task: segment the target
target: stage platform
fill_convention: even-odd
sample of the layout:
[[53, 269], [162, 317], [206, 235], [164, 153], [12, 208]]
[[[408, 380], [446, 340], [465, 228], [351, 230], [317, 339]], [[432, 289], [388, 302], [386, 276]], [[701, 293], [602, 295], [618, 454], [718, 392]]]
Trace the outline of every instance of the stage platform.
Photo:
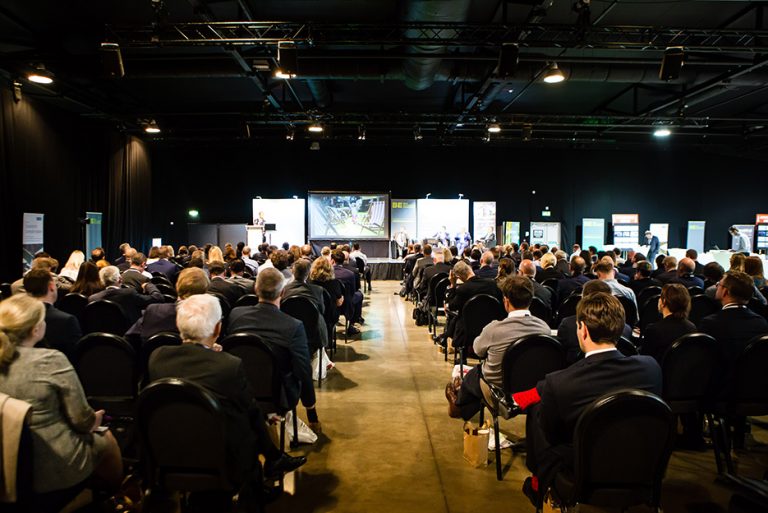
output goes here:
[[386, 258], [368, 258], [368, 264], [371, 269], [372, 276], [372, 280], [396, 280], [398, 281], [402, 279], [403, 260], [390, 259]]

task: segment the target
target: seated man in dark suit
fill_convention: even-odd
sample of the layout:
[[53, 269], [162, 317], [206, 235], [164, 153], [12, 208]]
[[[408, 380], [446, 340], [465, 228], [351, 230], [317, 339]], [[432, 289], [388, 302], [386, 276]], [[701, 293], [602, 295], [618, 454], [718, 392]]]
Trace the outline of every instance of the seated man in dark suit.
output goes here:
[[[333, 267], [336, 279], [340, 280], [345, 286], [345, 317], [348, 317], [351, 323], [358, 323], [362, 324], [363, 320], [362, 315], [363, 294], [359, 289], [359, 275], [342, 266], [345, 259], [343, 251], [337, 248], [331, 255], [334, 263]], [[354, 327], [348, 332], [351, 334], [359, 333], [359, 329]]]
[[151, 273], [156, 272], [162, 272], [172, 283], [175, 282], [179, 269], [174, 263], [169, 260], [171, 253], [169, 246], [161, 246], [159, 249], [159, 259], [147, 266], [147, 270]]
[[676, 280], [678, 276], [677, 269], [677, 258], [670, 256], [664, 257], [663, 264], [664, 272], [661, 273], [654, 277], [663, 284], [670, 283]]
[[686, 289], [692, 287], [698, 287], [704, 290], [704, 282], [701, 278], [694, 276], [695, 266], [695, 262], [687, 257], [680, 260], [677, 269], [677, 275], [676, 279], [671, 280], [670, 283], [681, 283]]
[[324, 318], [325, 308], [324, 310], [323, 287], [306, 282], [310, 272], [311, 262], [303, 257], [294, 262], [292, 269], [294, 279], [284, 287], [281, 294], [283, 300], [293, 297], [302, 297], [307, 299], [317, 308], [318, 316], [317, 333], [307, 333], [312, 354], [319, 349], [328, 346], [328, 331]]
[[[463, 308], [467, 301], [477, 294], [489, 294], [496, 298], [503, 305], [503, 296], [495, 281], [489, 278], [476, 277], [469, 264], [462, 261], [454, 265], [449, 276], [451, 284], [447, 292], [447, 299], [448, 310], [453, 313], [446, 327], [446, 337], [452, 338], [452, 347], [460, 347], [471, 346], [472, 341], [466, 341], [464, 335], [464, 323], [462, 317]], [[459, 279], [462, 283], [458, 284]]]
[[535, 280], [536, 282], [541, 283], [549, 279], [554, 279], [558, 280], [566, 277], [557, 267], [557, 261], [555, 255], [550, 252], [542, 255], [540, 259], [540, 269], [536, 271]]
[[134, 323], [141, 317], [142, 311], [149, 305], [153, 303], [159, 303], [164, 301], [164, 297], [154, 284], [147, 282], [142, 286], [144, 293], [140, 294], [134, 287], [121, 288], [122, 279], [118, 269], [114, 266], [109, 266], [102, 268], [99, 272], [99, 276], [106, 289], [92, 295], [88, 299], [89, 303], [101, 300], [109, 300], [114, 302], [121, 306], [130, 326]]
[[219, 301], [211, 295], [199, 294], [186, 300], [178, 307], [177, 324], [183, 342], [182, 346], [163, 346], [153, 352], [149, 361], [149, 376], [152, 381], [164, 378], [182, 378], [203, 387], [214, 395], [219, 401], [225, 416], [227, 439], [227, 458], [232, 478], [241, 484], [257, 467], [259, 454], [264, 455], [266, 462], [264, 470], [267, 477], [278, 477], [281, 473], [294, 470], [306, 462], [306, 457], [291, 457], [283, 453], [272, 443], [265, 425], [266, 418], [254, 401], [242, 362], [239, 358], [221, 351], [221, 347], [215, 344], [221, 330], [221, 307]]
[[691, 259], [694, 263], [695, 268], [693, 274], [697, 276], [703, 276], [704, 272], [704, 265], [703, 265], [697, 261], [698, 253], [695, 249], [688, 249], [686, 252], [686, 258]]
[[164, 332], [178, 333], [176, 322], [176, 311], [181, 302], [193, 295], [206, 294], [210, 281], [203, 269], [192, 267], [183, 270], [178, 276], [176, 281], [177, 301], [170, 303], [150, 304], [145, 310], [141, 318], [136, 321], [126, 333], [127, 337], [133, 335], [139, 336], [143, 344], [153, 335]]
[[513, 395], [513, 408], [518, 407], [527, 411], [526, 428], [527, 452], [526, 463], [533, 476], [525, 480], [523, 491], [536, 506], [540, 507], [543, 496], [560, 469], [573, 467], [573, 439], [576, 423], [584, 409], [599, 397], [627, 388], [641, 389], [656, 394], [661, 394], [662, 382], [661, 368], [653, 358], [646, 356], [624, 357], [615, 346], [625, 323], [625, 314], [620, 302], [608, 293], [600, 292], [583, 297], [577, 308], [577, 329], [580, 346], [586, 358], [563, 370], [550, 373], [532, 389]]
[[412, 272], [413, 278], [413, 288], [419, 289], [421, 284], [422, 274], [427, 267], [434, 265], [433, 250], [432, 246], [429, 244], [425, 244], [423, 251], [423, 257], [418, 259], [415, 264]]
[[450, 274], [451, 266], [448, 262], [452, 261], [453, 256], [449, 248], [443, 248], [435, 253], [434, 265], [428, 266], [424, 269], [418, 289], [421, 297], [425, 297], [428, 292], [430, 282], [435, 275], [443, 273], [447, 275]]
[[546, 287], [535, 281], [535, 278], [537, 273], [537, 269], [533, 261], [527, 259], [522, 260], [518, 269], [518, 274], [528, 277], [532, 281], [534, 289], [534, 296], [540, 299], [548, 306], [552, 309], [554, 308], [555, 300], [553, 297], [552, 292]]
[[482, 255], [480, 261], [480, 266], [475, 272], [475, 276], [482, 278], [487, 278], [494, 279], [497, 274], [497, 266], [494, 266], [494, 254], [490, 251], [485, 251]]
[[146, 271], [146, 257], [143, 253], [132, 250], [128, 268], [122, 272], [122, 280], [123, 284], [134, 288], [140, 293], [143, 291], [143, 285], [151, 280], [151, 273]]
[[557, 295], [561, 303], [577, 289], [584, 286], [590, 279], [583, 274], [586, 266], [586, 264], [583, 258], [579, 256], [575, 256], [571, 259], [570, 266], [570, 271], [571, 277], [562, 279], [558, 281]]
[[208, 263], [208, 268], [211, 280], [210, 286], [208, 291], [214, 293], [221, 295], [228, 301], [230, 307], [234, 307], [238, 299], [244, 295], [245, 291], [239, 286], [231, 282], [226, 279], [226, 267], [224, 262], [214, 261]]
[[[137, 252], [137, 250], [128, 246], [123, 250], [121, 250], [121, 256], [115, 260], [113, 265], [115, 265], [120, 270], [121, 274], [131, 267], [131, 260]], [[121, 244], [121, 249], [123, 246]]]
[[666, 351], [679, 337], [696, 331], [696, 326], [687, 318], [691, 308], [691, 301], [690, 296], [685, 286], [679, 283], [672, 283], [664, 286], [658, 302], [658, 308], [663, 317], [660, 321], [649, 324], [644, 331], [641, 353], [654, 357], [660, 364]]
[[58, 294], [55, 281], [52, 274], [48, 270], [42, 269], [34, 269], [27, 272], [23, 279], [24, 288], [29, 295], [43, 302], [46, 310], [45, 319], [46, 327], [45, 336], [37, 345], [59, 350], [71, 360], [74, 356], [75, 347], [82, 335], [78, 319], [74, 316], [59, 310], [54, 305]]
[[315, 406], [316, 401], [310, 361], [309, 347], [303, 324], [298, 320], [280, 311], [279, 307], [284, 281], [282, 273], [276, 269], [267, 267], [259, 271], [256, 283], [256, 292], [259, 298], [259, 305], [234, 308], [230, 313], [227, 324], [227, 333], [249, 332], [258, 335], [266, 342], [287, 350], [285, 354], [290, 354], [290, 362], [282, 362], [293, 371], [283, 376], [283, 381], [288, 405], [293, 406], [300, 400], [305, 407], [310, 426], [316, 432], [321, 430]]
[[255, 285], [255, 281], [253, 279], [245, 278], [244, 274], [246, 267], [244, 260], [238, 258], [229, 262], [229, 270], [231, 275], [228, 281], [236, 285], [241, 288], [244, 295], [253, 293]]
[[629, 284], [629, 288], [635, 292], [636, 298], [645, 289], [652, 286], [660, 286], [663, 284], [655, 279], [651, 278], [652, 268], [651, 263], [646, 260], [642, 260], [636, 264], [635, 273], [633, 279]]
[[[557, 338], [563, 346], [566, 351], [566, 360], [569, 365], [579, 360], [582, 355], [578, 338], [576, 316], [574, 315], [563, 319], [558, 327]], [[585, 284], [582, 293], [582, 299], [586, 296], [600, 292], [605, 293], [612, 293], [611, 288], [604, 282], [600, 280], [592, 280]], [[621, 335], [631, 340], [632, 333], [632, 329], [626, 322]]]

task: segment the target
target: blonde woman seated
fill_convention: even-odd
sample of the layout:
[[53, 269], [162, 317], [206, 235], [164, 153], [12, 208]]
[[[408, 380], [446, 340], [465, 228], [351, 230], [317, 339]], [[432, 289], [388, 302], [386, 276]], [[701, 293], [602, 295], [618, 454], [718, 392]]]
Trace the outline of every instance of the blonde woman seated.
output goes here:
[[59, 276], [69, 279], [73, 284], [77, 279], [80, 267], [85, 260], [83, 252], [79, 250], [75, 250], [70, 255], [64, 267], [59, 274]]
[[32, 435], [34, 492], [38, 494], [71, 488], [81, 483], [93, 475], [101, 480], [111, 490], [117, 490], [123, 477], [121, 454], [115, 438], [109, 431], [101, 427], [104, 410], [94, 411], [89, 405], [74, 369], [64, 354], [56, 350], [34, 348], [35, 344], [43, 338], [46, 330], [44, 303], [25, 295], [16, 295], [0, 303], [0, 391], [14, 398], [30, 403], [32, 407], [28, 423]]

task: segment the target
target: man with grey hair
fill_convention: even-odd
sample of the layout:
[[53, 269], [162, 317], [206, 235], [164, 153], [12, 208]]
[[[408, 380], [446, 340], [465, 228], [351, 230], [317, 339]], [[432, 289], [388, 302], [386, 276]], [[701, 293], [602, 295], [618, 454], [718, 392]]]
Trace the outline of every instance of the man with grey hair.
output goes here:
[[225, 428], [227, 432], [227, 461], [234, 475], [242, 481], [257, 468], [259, 454], [264, 455], [266, 461], [264, 471], [267, 476], [274, 477], [297, 468], [306, 462], [306, 456], [292, 458], [274, 447], [265, 425], [266, 418], [255, 402], [242, 361], [238, 357], [222, 352], [216, 341], [220, 335], [222, 310], [219, 302], [213, 295], [199, 294], [190, 297], [179, 305], [176, 318], [177, 326], [183, 342], [182, 346], [162, 346], [152, 353], [148, 365], [149, 376], [152, 381], [164, 378], [182, 378], [203, 387], [218, 399], [225, 414]]
[[559, 271], [566, 277], [570, 277], [570, 267], [569, 263], [568, 256], [565, 251], [561, 250], [555, 251], [556, 263], [555, 268]]
[[122, 278], [117, 267], [113, 266], [109, 266], [102, 268], [99, 272], [99, 276], [106, 289], [92, 295], [88, 299], [89, 303], [101, 300], [109, 300], [118, 304], [123, 310], [128, 321], [129, 326], [134, 324], [141, 316], [142, 310], [146, 308], [149, 304], [163, 302], [164, 298], [162, 294], [155, 285], [149, 282], [144, 283], [141, 287], [143, 293], [139, 293], [134, 287], [121, 288]]
[[256, 280], [255, 291], [259, 299], [259, 304], [255, 306], [246, 306], [234, 308], [230, 313], [227, 324], [227, 333], [249, 332], [258, 336], [267, 343], [278, 348], [277, 356], [282, 362], [281, 368], [291, 369], [290, 373], [282, 375], [282, 379], [286, 394], [286, 406], [291, 409], [300, 400], [307, 410], [307, 415], [311, 428], [317, 432], [320, 426], [315, 408], [316, 399], [310, 363], [310, 353], [307, 337], [302, 322], [280, 311], [279, 307], [284, 283], [283, 273], [274, 268], [267, 267], [260, 271]]
[[249, 246], [245, 246], [242, 251], [241, 259], [248, 268], [253, 275], [255, 275], [258, 273], [259, 265], [257, 261], [251, 258], [251, 254], [252, 250]]
[[673, 283], [682, 283], [686, 288], [697, 287], [704, 289], [704, 281], [700, 278], [694, 275], [695, 269], [695, 262], [690, 258], [686, 257], [681, 259], [677, 268], [677, 277], [670, 282]]
[[533, 261], [529, 259], [525, 259], [521, 261], [518, 270], [518, 274], [526, 277], [530, 279], [533, 285], [534, 292], [534, 296], [541, 300], [552, 309], [554, 308], [554, 299], [551, 291], [546, 287], [542, 285], [535, 280], [537, 269]]
[[495, 278], [497, 274], [496, 266], [494, 266], [494, 255], [492, 251], [488, 250], [482, 254], [480, 261], [480, 266], [475, 273], [478, 277], [485, 278]]

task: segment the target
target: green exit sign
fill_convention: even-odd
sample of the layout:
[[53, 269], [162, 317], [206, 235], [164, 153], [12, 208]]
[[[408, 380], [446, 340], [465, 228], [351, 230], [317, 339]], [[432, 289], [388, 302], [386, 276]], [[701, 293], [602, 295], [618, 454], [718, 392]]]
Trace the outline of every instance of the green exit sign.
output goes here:
[[545, 210], [541, 212], [541, 213], [543, 217], [551, 217], [551, 211], [547, 210]]

